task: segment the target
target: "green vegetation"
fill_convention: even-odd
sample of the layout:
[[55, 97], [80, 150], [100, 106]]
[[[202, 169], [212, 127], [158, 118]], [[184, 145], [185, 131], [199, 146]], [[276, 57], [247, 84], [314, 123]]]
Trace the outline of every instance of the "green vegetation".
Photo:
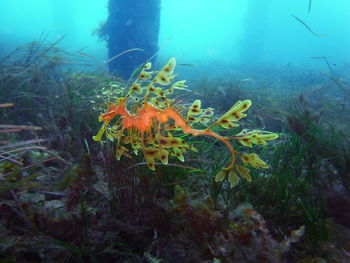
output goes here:
[[[202, 105], [218, 108], [217, 117], [229, 110], [233, 102], [247, 97], [254, 102], [248, 114], [253, 117], [240, 120], [242, 128], [256, 127], [278, 133], [280, 138], [266, 145], [253, 145], [252, 149], [265, 161], [269, 169], [251, 169], [251, 182], [243, 180], [233, 182], [214, 180], [222, 167], [230, 161], [231, 154], [220, 141], [191, 135], [174, 134], [195, 147], [198, 151], [185, 156], [185, 162], [174, 159], [171, 164], [156, 163], [155, 171], [146, 168], [147, 164], [141, 155], [115, 160], [115, 144], [108, 142], [102, 146], [91, 139], [100, 128], [97, 120], [106, 102], [114, 103], [116, 98], [125, 95], [124, 86], [116, 77], [101, 73], [79, 73], [74, 68], [84, 63], [76, 54], [68, 54], [54, 44], [38, 41], [19, 48], [0, 60], [0, 262], [247, 262], [296, 262], [301, 263], [324, 262], [349, 263], [350, 243], [350, 143], [348, 135], [349, 103], [341, 98], [346, 97], [350, 89], [348, 76], [334, 80], [312, 72], [299, 72], [290, 68], [277, 70], [237, 69], [234, 79], [228, 83], [213, 82], [201, 77], [197, 86], [190, 87], [193, 92], [181, 98], [183, 104], [193, 101], [197, 94], [202, 94]], [[228, 137], [236, 135], [239, 130], [215, 127], [215, 131]], [[247, 148], [235, 141], [233, 147], [244, 154]]]

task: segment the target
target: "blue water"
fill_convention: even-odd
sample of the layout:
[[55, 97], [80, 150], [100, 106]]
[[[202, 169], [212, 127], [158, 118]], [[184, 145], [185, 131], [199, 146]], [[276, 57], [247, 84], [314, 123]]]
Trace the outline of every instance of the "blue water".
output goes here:
[[[163, 0], [163, 21], [161, 29], [161, 42], [169, 36], [173, 36], [173, 40], [169, 43], [168, 48], [163, 51], [167, 54], [174, 54], [180, 58], [193, 59], [201, 59], [206, 58], [229, 61], [244, 60], [241, 62], [282, 63], [292, 63], [312, 66], [318, 63], [308, 58], [314, 56], [326, 56], [332, 61], [349, 61], [350, 55], [350, 2], [346, 0], [329, 1], [325, 0], [313, 0], [310, 12], [308, 12], [309, 0], [249, 0], [245, 1], [235, 0], [207, 1], [185, 0]], [[291, 16], [292, 14], [300, 18], [317, 33], [324, 36], [318, 37], [311, 33], [299, 22]], [[256, 49], [260, 53], [256, 59]]]
[[[310, 58], [324, 56], [336, 67], [341, 68], [350, 63], [350, 0], [313, 0], [309, 13], [309, 0], [162, 0], [161, 13], [161, 24], [159, 38], [160, 53], [159, 60], [164, 61], [172, 56], [177, 57], [179, 63], [207, 64], [209, 69], [213, 64], [217, 65], [221, 63], [227, 65], [233, 64], [256, 65], [262, 66], [291, 64], [301, 67], [307, 67], [327, 70], [324, 61]], [[65, 35], [62, 45], [72, 51], [85, 47], [84, 52], [100, 60], [106, 59], [107, 51], [106, 44], [91, 33], [108, 17], [107, 0], [0, 0], [0, 52], [26, 42], [38, 39], [43, 32], [47, 35], [48, 40], [54, 41]], [[310, 27], [313, 31], [322, 36], [315, 36], [301, 23], [290, 15], [298, 17]]]

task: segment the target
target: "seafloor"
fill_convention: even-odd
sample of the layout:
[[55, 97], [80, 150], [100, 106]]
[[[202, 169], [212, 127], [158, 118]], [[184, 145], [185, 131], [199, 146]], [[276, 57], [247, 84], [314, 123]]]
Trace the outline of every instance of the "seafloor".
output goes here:
[[[92, 62], [76, 54], [70, 54], [56, 45], [37, 40], [0, 57], [0, 262], [236, 262], [298, 262], [303, 263], [350, 262], [350, 152], [349, 125], [350, 69], [348, 65], [331, 70], [326, 65], [324, 70], [301, 69], [291, 65], [258, 67], [237, 65], [229, 68], [218, 64], [214, 73], [194, 64], [180, 70], [195, 71], [199, 73], [187, 82], [188, 88], [175, 90], [171, 97], [175, 102], [171, 106], [184, 118], [193, 101], [199, 99], [203, 108], [214, 108], [214, 114], [207, 120], [193, 124], [194, 128], [203, 130], [219, 119], [222, 123], [212, 130], [228, 138], [236, 138], [242, 130], [263, 132], [268, 131], [278, 135], [278, 139], [271, 140], [264, 144], [233, 141], [232, 146], [236, 154], [258, 154], [263, 162], [238, 162], [230, 172], [220, 174], [221, 167], [229, 165], [231, 153], [223, 142], [212, 136], [194, 136], [181, 129], [173, 129], [165, 125], [156, 132], [184, 140], [198, 151], [182, 151], [180, 158], [172, 146], [163, 147], [169, 154], [168, 163], [155, 159], [155, 171], [148, 168], [150, 160], [139, 150], [137, 156], [132, 150], [118, 161], [115, 154], [119, 128], [108, 128], [109, 135], [100, 143], [93, 140], [101, 125], [99, 115], [107, 110], [106, 103], [115, 103], [118, 98], [126, 95], [130, 86], [129, 82], [107, 73], [99, 66], [94, 72], [84, 64]], [[226, 130], [220, 117], [237, 101], [252, 100], [252, 106], [245, 112], [248, 116], [239, 121], [240, 126]], [[140, 133], [133, 131], [127, 140], [125, 134], [120, 140], [124, 143], [139, 139]], [[163, 65], [156, 65], [153, 70], [160, 70]]]

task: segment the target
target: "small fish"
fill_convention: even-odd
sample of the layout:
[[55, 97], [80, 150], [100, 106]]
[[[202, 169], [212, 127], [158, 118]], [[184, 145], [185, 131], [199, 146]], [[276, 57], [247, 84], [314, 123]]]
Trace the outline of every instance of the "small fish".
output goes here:
[[251, 78], [243, 78], [245, 79], [241, 79], [240, 82], [250, 82], [254, 80]]
[[181, 63], [176, 65], [180, 66], [195, 66], [195, 64]]
[[14, 104], [12, 103], [2, 103], [4, 104], [0, 104], [0, 108], [12, 107]]
[[97, 61], [97, 59], [93, 57], [92, 56], [82, 52], [79, 52], [80, 55], [87, 57], [95, 61]]
[[131, 17], [125, 24], [125, 26], [129, 26], [133, 24], [133, 20]]

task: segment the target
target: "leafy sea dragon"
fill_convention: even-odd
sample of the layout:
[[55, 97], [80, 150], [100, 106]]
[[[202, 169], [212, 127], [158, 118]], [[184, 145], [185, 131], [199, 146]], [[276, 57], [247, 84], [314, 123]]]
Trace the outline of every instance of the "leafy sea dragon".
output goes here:
[[[247, 154], [236, 151], [232, 146], [230, 140], [236, 140], [245, 146], [250, 147], [254, 144], [266, 144], [266, 141], [278, 138], [277, 134], [256, 130], [244, 130], [232, 137], [225, 137], [212, 130], [216, 125], [228, 129], [239, 126], [238, 121], [242, 118], [248, 116], [244, 113], [251, 105], [251, 100], [238, 101], [223, 115], [204, 129], [195, 129], [191, 124], [198, 123], [207, 124], [213, 115], [213, 108], [201, 109], [201, 100], [195, 100], [189, 108], [185, 118], [180, 113], [181, 107], [175, 105], [174, 100], [167, 98], [176, 90], [185, 90], [187, 86], [184, 80], [173, 83], [175, 77], [174, 70], [176, 63], [175, 58], [171, 58], [160, 71], [151, 71], [151, 62], [144, 64], [125, 97], [119, 97], [115, 103], [110, 103], [106, 112], [100, 115], [99, 120], [104, 122], [97, 135], [92, 138], [96, 141], [101, 141], [104, 134], [110, 141], [116, 141], [116, 157], [119, 161], [122, 156], [131, 157], [130, 151], [126, 146], [130, 144], [134, 155], [142, 151], [149, 169], [155, 170], [155, 159], [159, 160], [164, 164], [168, 164], [168, 155], [176, 157], [183, 163], [186, 150], [197, 151], [194, 147], [186, 142], [183, 138], [175, 137], [173, 132], [181, 130], [185, 134], [196, 136], [202, 135], [214, 137], [226, 145], [231, 154], [230, 164], [222, 169], [216, 176], [216, 181], [222, 181], [227, 174], [231, 187], [237, 184], [239, 180], [237, 174], [251, 182], [248, 166], [256, 168], [268, 168], [267, 164], [254, 153]], [[240, 162], [236, 163], [237, 156], [240, 157]]]

